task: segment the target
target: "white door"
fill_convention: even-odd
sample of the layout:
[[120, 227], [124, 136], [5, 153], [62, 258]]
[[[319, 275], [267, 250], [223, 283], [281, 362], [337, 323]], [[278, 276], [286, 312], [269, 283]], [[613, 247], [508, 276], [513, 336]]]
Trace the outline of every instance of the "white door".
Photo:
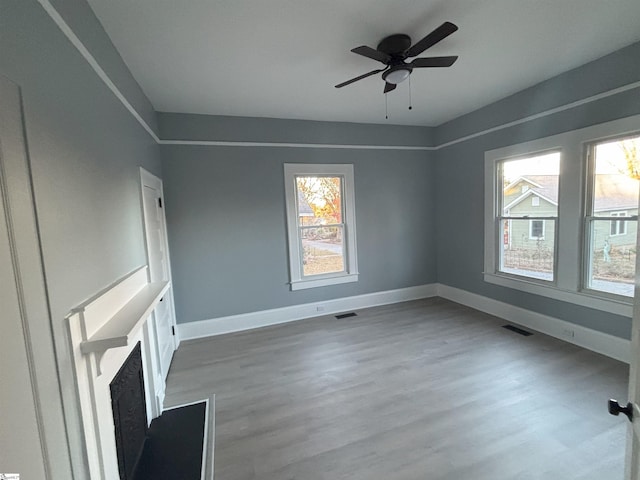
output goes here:
[[[636, 268], [634, 301], [632, 325], [632, 335], [630, 365], [629, 398], [629, 404], [623, 407], [622, 413], [629, 413], [632, 417], [632, 422], [628, 429], [627, 440], [626, 470], [625, 475], [625, 480], [640, 480], [640, 409], [638, 405], [640, 402], [640, 255], [636, 255]], [[640, 253], [640, 229], [638, 233], [636, 251]], [[618, 410], [618, 405], [610, 403], [609, 411]]]
[[[161, 180], [141, 168], [142, 190], [144, 213], [144, 218], [150, 282], [171, 281], [170, 265], [165, 217], [163, 207], [163, 196]], [[175, 335], [175, 318], [172, 285], [165, 294], [154, 311], [158, 359], [159, 367], [162, 380], [166, 379], [176, 346]]]

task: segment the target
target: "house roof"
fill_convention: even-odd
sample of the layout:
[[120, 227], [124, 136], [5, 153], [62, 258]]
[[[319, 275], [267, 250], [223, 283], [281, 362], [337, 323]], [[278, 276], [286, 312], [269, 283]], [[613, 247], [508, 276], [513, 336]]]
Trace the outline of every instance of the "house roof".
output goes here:
[[298, 216], [314, 216], [314, 213], [308, 202], [306, 198], [300, 190], [298, 190]]
[[[616, 174], [597, 174], [595, 188], [595, 203], [594, 208], [596, 212], [634, 209], [638, 207], [638, 181]], [[536, 195], [554, 204], [558, 204], [558, 185], [559, 177], [555, 175], [529, 175], [520, 177], [505, 187], [505, 191], [514, 190], [525, 182], [530, 189], [513, 199], [505, 208], [512, 208], [526, 198]]]
[[532, 192], [549, 200], [554, 204], [558, 204], [558, 189], [559, 177], [556, 175], [529, 175], [525, 177], [520, 177], [524, 180], [528, 180], [530, 185], [534, 184], [538, 186], [531, 186], [530, 188]]

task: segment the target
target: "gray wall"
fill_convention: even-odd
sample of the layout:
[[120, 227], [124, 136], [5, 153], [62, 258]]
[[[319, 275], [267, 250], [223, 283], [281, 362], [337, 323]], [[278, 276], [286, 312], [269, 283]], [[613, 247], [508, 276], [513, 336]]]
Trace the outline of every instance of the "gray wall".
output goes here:
[[[429, 151], [361, 150], [301, 148], [183, 146], [162, 146], [166, 208], [178, 322], [187, 322], [436, 282], [435, 207], [434, 165]], [[354, 163], [359, 282], [292, 292], [289, 287], [283, 169], [283, 163]]]
[[[438, 215], [437, 222], [437, 246], [438, 282], [621, 337], [630, 338], [630, 319], [486, 283], [483, 279], [484, 191], [484, 151], [491, 150], [640, 113], [640, 87], [632, 90], [546, 117], [484, 135], [438, 150], [436, 174]], [[522, 117], [556, 107], [640, 80], [640, 42], [617, 52], [455, 120], [436, 129], [436, 137], [439, 144], [512, 121]]]
[[435, 128], [427, 127], [316, 121], [206, 115], [167, 113], [158, 113], [160, 135], [163, 140], [198, 140], [236, 142], [296, 143], [355, 145], [400, 146], [433, 147]]
[[[159, 149], [149, 135], [106, 87], [43, 9], [35, 0], [0, 0], [0, 72], [22, 88], [25, 126], [33, 177], [34, 192], [43, 250], [43, 257], [51, 318], [66, 416], [72, 427], [69, 433], [75, 462], [80, 462], [78, 416], [64, 319], [70, 309], [136, 268], [146, 263], [142, 222], [138, 165], [157, 173], [161, 173]], [[93, 54], [113, 78], [129, 83], [125, 90], [130, 94], [132, 78], [118, 58], [90, 10], [83, 2], [59, 0], [55, 3], [74, 15], [71, 24], [89, 26], [93, 38], [86, 41]], [[69, 458], [65, 453], [64, 432], [58, 432], [61, 450], [53, 453], [55, 478], [68, 478]], [[136, 104], [148, 103], [138, 92]], [[55, 379], [51, 378], [49, 387], [55, 391]], [[147, 118], [155, 115], [147, 106]], [[53, 404], [59, 400], [54, 397], [46, 399]]]

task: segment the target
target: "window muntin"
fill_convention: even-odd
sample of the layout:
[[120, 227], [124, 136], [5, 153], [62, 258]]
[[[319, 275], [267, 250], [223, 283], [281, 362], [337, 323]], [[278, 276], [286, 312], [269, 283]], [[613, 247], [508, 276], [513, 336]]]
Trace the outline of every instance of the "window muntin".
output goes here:
[[357, 260], [355, 236], [355, 216], [353, 174], [353, 166], [342, 164], [284, 164], [291, 286], [293, 290], [357, 281]]
[[635, 136], [595, 143], [588, 145], [587, 198], [585, 212], [585, 288], [609, 294], [632, 297], [634, 288], [638, 202], [638, 193], [640, 174], [640, 136]]
[[553, 281], [555, 275], [556, 227], [558, 215], [558, 194], [560, 155], [559, 151], [497, 162], [497, 195], [498, 203], [496, 223], [501, 232], [498, 250], [496, 271], [503, 273], [549, 282]]

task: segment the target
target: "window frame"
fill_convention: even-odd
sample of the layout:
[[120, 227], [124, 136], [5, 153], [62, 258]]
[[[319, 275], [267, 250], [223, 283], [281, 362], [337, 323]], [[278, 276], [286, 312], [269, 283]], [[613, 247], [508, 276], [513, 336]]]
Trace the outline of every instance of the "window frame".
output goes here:
[[[585, 160], [589, 144], [637, 135], [640, 115], [632, 116], [517, 144], [504, 146], [485, 152], [484, 227], [484, 264], [483, 279], [488, 283], [611, 313], [631, 318], [633, 298], [587, 289], [584, 282], [586, 269], [584, 252], [587, 247], [584, 217], [587, 173]], [[497, 184], [496, 165], [501, 160], [522, 158], [542, 153], [559, 149], [562, 153], [562, 163], [559, 182], [558, 216], [563, 221], [556, 224], [557, 248], [555, 254], [555, 281], [542, 283], [529, 278], [502, 273], [497, 270], [499, 255], [498, 235], [502, 239], [502, 229], [497, 228], [496, 219], [498, 204], [496, 193]]]
[[[545, 220], [537, 218], [535, 219], [530, 219], [529, 222], [529, 239], [532, 240], [545, 240], [546, 226]], [[542, 226], [541, 231], [542, 229], [542, 233], [539, 237], [533, 235], [533, 228], [534, 222], [541, 222]], [[555, 247], [554, 250], [555, 252]]]
[[[610, 236], [612, 237], [626, 235], [627, 233], [627, 219], [623, 220], [611, 220], [610, 228]], [[628, 211], [616, 211], [610, 213], [610, 216], [620, 218], [628, 217]], [[611, 234], [612, 227], [614, 227], [616, 232]]]
[[[553, 240], [554, 246], [552, 280], [547, 280], [533, 276], [521, 275], [503, 270], [502, 259], [500, 252], [504, 245], [500, 235], [494, 236], [494, 258], [490, 261], [494, 264], [488, 267], [487, 260], [487, 238], [485, 225], [485, 272], [490, 271], [494, 274], [506, 278], [523, 279], [524, 281], [546, 285], [555, 285], [557, 277], [557, 234], [558, 230], [555, 226], [559, 223], [559, 206], [555, 216], [536, 216], [532, 215], [522, 216], [503, 212], [504, 204], [502, 181], [504, 163], [511, 161], [524, 160], [531, 157], [536, 157], [558, 152], [562, 163], [562, 151], [555, 147], [521, 154], [511, 155], [501, 158], [497, 157], [492, 160], [491, 173], [495, 179], [492, 188], [493, 199], [491, 201], [494, 206], [492, 214], [496, 232], [502, 233], [504, 221], [509, 221], [509, 231], [512, 231], [512, 220], [529, 220], [529, 240], [538, 240], [538, 237], [531, 237], [531, 222], [537, 220], [543, 220], [543, 236], [540, 240], [545, 240], [544, 234], [546, 229], [545, 220], [551, 220], [554, 224], [554, 236]], [[521, 193], [520, 199], [532, 189], [528, 188]], [[485, 220], [488, 214], [485, 209]], [[517, 200], [513, 200], [510, 205]]]
[[[624, 233], [611, 234], [609, 230], [609, 237], [618, 237], [627, 234], [627, 227], [628, 221], [635, 221], [637, 226], [639, 222], [638, 215], [628, 215], [628, 210], [619, 210], [603, 216], [596, 216], [594, 208], [596, 158], [596, 149], [599, 144], [640, 136], [640, 132], [636, 127], [635, 131], [614, 134], [584, 142], [585, 173], [583, 181], [585, 185], [583, 225], [583, 235], [581, 284], [582, 290], [592, 295], [615, 300], [624, 299], [632, 303], [633, 297], [596, 289], [591, 286], [592, 268], [592, 261], [593, 241], [591, 224], [600, 221], [608, 221], [617, 224], [616, 229], [621, 223], [624, 227]], [[621, 212], [624, 213], [625, 220], [619, 220]]]
[[[358, 281], [358, 274], [356, 243], [355, 194], [354, 181], [354, 169], [352, 164], [326, 164], [284, 163], [286, 217], [289, 263], [290, 287], [292, 291]], [[309, 276], [303, 275], [303, 258], [302, 239], [300, 234], [301, 228], [307, 228], [298, 224], [298, 202], [296, 178], [301, 176], [336, 177], [341, 178], [342, 188], [342, 214], [344, 270], [340, 272], [334, 272]]]

